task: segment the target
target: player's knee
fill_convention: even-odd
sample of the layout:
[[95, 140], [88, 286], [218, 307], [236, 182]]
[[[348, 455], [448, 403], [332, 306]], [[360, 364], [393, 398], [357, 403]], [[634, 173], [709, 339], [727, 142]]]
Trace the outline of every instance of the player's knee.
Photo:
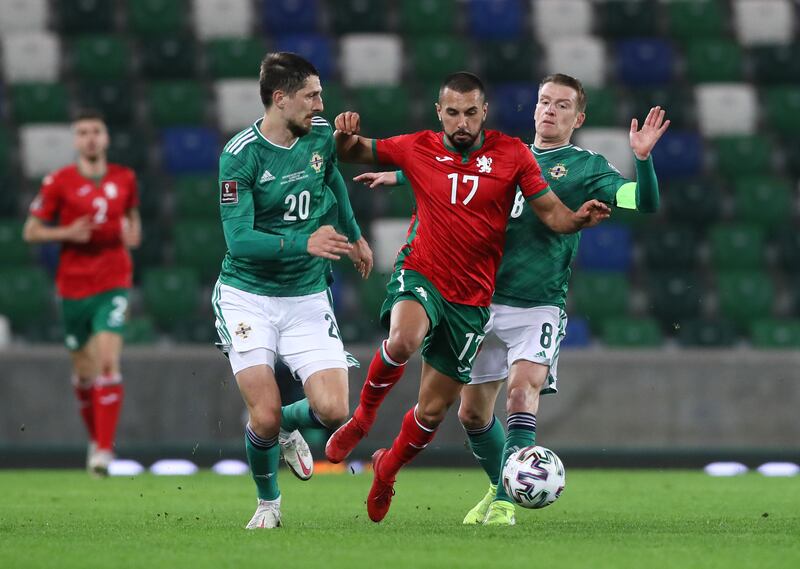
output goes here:
[[445, 418], [447, 410], [447, 407], [443, 405], [435, 405], [429, 405], [424, 408], [418, 407], [416, 413], [417, 420], [424, 426], [430, 428], [435, 428], [439, 426]]
[[249, 423], [251, 428], [256, 435], [263, 438], [270, 438], [278, 434], [280, 427], [280, 412], [275, 412], [272, 410], [251, 410], [249, 418]]
[[88, 374], [78, 373], [72, 376], [72, 381], [73, 385], [79, 389], [87, 389], [91, 388], [94, 384], [95, 378]]
[[410, 333], [404, 330], [391, 330], [387, 347], [390, 357], [396, 361], [403, 362], [407, 361], [417, 350], [421, 344], [424, 338], [418, 338], [416, 334]]
[[463, 427], [468, 430], [479, 429], [487, 425], [493, 413], [491, 409], [487, 413], [485, 409], [480, 409], [474, 406], [462, 404], [458, 411], [458, 418]]
[[507, 401], [507, 412], [529, 412], [533, 409], [538, 398], [541, 386], [537, 387], [527, 384], [526, 385], [508, 386]]
[[349, 413], [349, 407], [347, 401], [329, 401], [317, 406], [314, 411], [321, 422], [327, 427], [331, 429], [337, 428], [347, 420]]

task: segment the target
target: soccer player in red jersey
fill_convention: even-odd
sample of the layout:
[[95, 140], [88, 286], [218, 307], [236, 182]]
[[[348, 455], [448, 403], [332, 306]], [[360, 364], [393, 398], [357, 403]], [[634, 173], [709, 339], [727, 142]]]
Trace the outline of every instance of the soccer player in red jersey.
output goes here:
[[377, 523], [388, 513], [397, 472], [431, 442], [439, 424], [469, 378], [472, 364], [484, 337], [498, 266], [502, 255], [505, 231], [517, 186], [543, 222], [556, 232], [571, 233], [606, 219], [611, 209], [595, 199], [585, 202], [576, 213], [568, 208], [550, 191], [533, 156], [521, 140], [484, 128], [488, 107], [482, 82], [473, 74], [462, 72], [449, 75], [442, 84], [436, 109], [444, 132], [425, 131], [376, 141], [360, 136], [359, 114], [348, 112], [335, 117], [339, 158], [351, 162], [392, 164], [400, 167], [412, 185], [417, 206], [409, 230], [407, 243], [401, 248], [380, 316], [390, 333], [372, 359], [354, 416], [330, 437], [325, 455], [333, 462], [342, 462], [373, 425], [379, 405], [402, 375], [406, 361], [421, 346], [423, 365], [418, 404], [408, 411], [391, 449], [379, 449], [373, 456], [374, 479], [367, 501], [369, 517]]
[[128, 290], [132, 284], [132, 264], [128, 249], [137, 247], [141, 240], [141, 224], [138, 209], [138, 194], [134, 172], [128, 168], [106, 162], [109, 136], [103, 116], [96, 111], [86, 110], [76, 115], [73, 125], [77, 162], [47, 175], [44, 179], [39, 193], [32, 202], [22, 235], [28, 243], [57, 242], [61, 244], [60, 260], [56, 278], [57, 289], [61, 298], [66, 344], [72, 358], [72, 380], [81, 415], [90, 437], [87, 468], [93, 475], [104, 476], [113, 457], [114, 438], [123, 396], [120, 356], [128, 303]]

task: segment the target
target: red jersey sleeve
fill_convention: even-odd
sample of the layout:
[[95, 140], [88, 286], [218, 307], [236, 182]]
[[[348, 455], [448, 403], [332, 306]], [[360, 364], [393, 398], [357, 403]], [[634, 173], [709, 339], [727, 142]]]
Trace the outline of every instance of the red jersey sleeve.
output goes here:
[[129, 174], [130, 176], [129, 180], [130, 190], [128, 196], [128, 200], [125, 209], [125, 211], [138, 207], [140, 202], [139, 197], [137, 180], [134, 172], [130, 170]]
[[541, 170], [531, 151], [520, 141], [517, 145], [517, 161], [519, 165], [519, 171], [517, 183], [526, 199], [530, 200], [540, 197], [549, 191], [549, 187], [542, 175]]
[[61, 205], [61, 196], [60, 187], [54, 175], [49, 175], [44, 178], [39, 192], [30, 205], [30, 214], [46, 222], [51, 223], [55, 221]]
[[414, 134], [406, 134], [384, 139], [378, 139], [374, 140], [373, 147], [375, 156], [380, 163], [391, 164], [403, 168], [408, 151], [413, 146]]

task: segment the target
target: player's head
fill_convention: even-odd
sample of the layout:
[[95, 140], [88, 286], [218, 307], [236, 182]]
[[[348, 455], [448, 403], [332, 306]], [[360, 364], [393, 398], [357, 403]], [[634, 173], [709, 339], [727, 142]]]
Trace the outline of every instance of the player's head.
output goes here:
[[585, 120], [586, 94], [580, 81], [570, 76], [563, 74], [554, 74], [546, 77], [540, 83], [534, 117], [537, 139], [554, 142], [562, 141], [567, 142], [570, 138], [574, 129], [579, 128]]
[[439, 100], [436, 104], [436, 110], [444, 132], [451, 145], [462, 152], [472, 147], [482, 131], [487, 116], [488, 106], [485, 96], [485, 91], [482, 81], [474, 74], [466, 72], [457, 72], [446, 77], [442, 83], [439, 92]]
[[73, 115], [72, 126], [75, 147], [80, 157], [93, 162], [105, 158], [109, 143], [109, 136], [104, 117], [100, 111], [93, 109], [82, 109]]
[[321, 95], [322, 91], [318, 71], [310, 62], [296, 54], [288, 52], [267, 53], [261, 63], [259, 80], [261, 100], [267, 112], [273, 110], [285, 120], [288, 128], [294, 136], [301, 137], [311, 131], [311, 118], [323, 110]]

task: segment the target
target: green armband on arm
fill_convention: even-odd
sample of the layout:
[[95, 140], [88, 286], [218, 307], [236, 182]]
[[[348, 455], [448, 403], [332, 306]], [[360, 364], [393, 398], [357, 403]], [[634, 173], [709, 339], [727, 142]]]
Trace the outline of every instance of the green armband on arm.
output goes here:
[[634, 209], [646, 213], [652, 213], [658, 210], [660, 199], [657, 179], [652, 162], [652, 156], [645, 160], [636, 160], [636, 168], [637, 182], [630, 182], [623, 184], [616, 192], [616, 205], [621, 208], [628, 209]]

